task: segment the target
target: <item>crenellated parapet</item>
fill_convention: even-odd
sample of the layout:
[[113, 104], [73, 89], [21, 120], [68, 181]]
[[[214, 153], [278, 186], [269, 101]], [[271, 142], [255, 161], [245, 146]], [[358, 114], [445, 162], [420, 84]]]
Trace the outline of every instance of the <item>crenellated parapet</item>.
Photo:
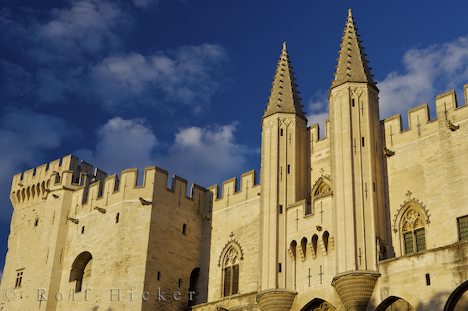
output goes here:
[[238, 180], [236, 177], [230, 179], [223, 182], [222, 187], [222, 192], [220, 192], [219, 186], [215, 185], [208, 187], [208, 190], [211, 191], [213, 198], [213, 210], [219, 209], [247, 201], [256, 198], [260, 196], [260, 185], [256, 181], [256, 174], [255, 169], [242, 174], [239, 185]]
[[[143, 205], [151, 205], [154, 198], [167, 201], [168, 205], [193, 206], [200, 208], [207, 205], [209, 198], [208, 190], [196, 184], [189, 186], [187, 180], [174, 174], [169, 183], [169, 175], [166, 170], [153, 166], [144, 169], [142, 180], [139, 184], [138, 169], [134, 168], [125, 169], [118, 174], [108, 176], [101, 170], [71, 155], [62, 158], [21, 173], [14, 176], [11, 191], [11, 198], [15, 207], [41, 203], [48, 199], [55, 199], [60, 196], [55, 192], [62, 190], [67, 190], [72, 192], [71, 204], [74, 211], [92, 212], [96, 209], [103, 211], [108, 206], [127, 200], [137, 200]], [[205, 210], [200, 210], [200, 213], [209, 213]]]
[[317, 163], [329, 156], [330, 140], [330, 136], [331, 130], [330, 126], [330, 122], [327, 118], [324, 136], [320, 137], [320, 129], [318, 124], [314, 124], [308, 128], [309, 132], [309, 138], [310, 154], [313, 167], [323, 166]]
[[16, 174], [13, 178], [10, 196], [12, 202], [15, 207], [24, 205], [35, 204], [47, 199], [48, 195], [52, 192], [67, 187], [76, 187], [82, 185], [88, 185], [95, 180], [101, 180], [106, 177], [106, 173], [99, 169], [83, 161], [72, 155], [67, 156], [39, 166], [35, 168]]
[[126, 201], [137, 201], [139, 206], [153, 206], [153, 200], [163, 201], [176, 207], [182, 207], [191, 206], [197, 208], [197, 212], [204, 213], [208, 213], [203, 209], [201, 209], [209, 198], [207, 189], [195, 184], [191, 184], [190, 192], [187, 180], [176, 175], [173, 176], [168, 186], [169, 176], [167, 171], [158, 167], [152, 166], [144, 169], [142, 181], [139, 184], [138, 169], [134, 168], [125, 169], [118, 174], [107, 176], [104, 180], [95, 182], [89, 185], [89, 187], [83, 186], [76, 190], [73, 196], [72, 203], [72, 207], [79, 211], [91, 212], [97, 208], [105, 208]]
[[[430, 113], [428, 104], [423, 104], [412, 109], [408, 113], [408, 129], [403, 129], [401, 115], [395, 115], [382, 121], [382, 125], [384, 130], [385, 136], [386, 147], [391, 149], [391, 147], [410, 143], [422, 137], [427, 137], [441, 132], [439, 131], [455, 132], [459, 129], [461, 124], [468, 121], [468, 110], [466, 105], [468, 97], [468, 83], [464, 87], [465, 105], [459, 106], [457, 100], [456, 92], [453, 90], [438, 95], [435, 100], [436, 112], [435, 120], [430, 118]], [[392, 154], [389, 150], [388, 154]]]
[[330, 126], [330, 122], [328, 118], [325, 123], [325, 131], [321, 137], [321, 133], [319, 124], [313, 124], [309, 127], [308, 128], [310, 136], [310, 142], [312, 147], [312, 145], [321, 144], [329, 144]]

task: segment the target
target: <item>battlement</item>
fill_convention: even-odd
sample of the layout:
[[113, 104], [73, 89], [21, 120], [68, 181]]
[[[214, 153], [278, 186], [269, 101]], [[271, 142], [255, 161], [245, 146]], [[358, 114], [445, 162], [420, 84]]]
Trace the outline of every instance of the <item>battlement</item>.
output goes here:
[[10, 195], [12, 201], [14, 205], [19, 204], [24, 202], [33, 203], [39, 202], [44, 199], [51, 191], [56, 190], [62, 186], [67, 185], [88, 185], [94, 180], [100, 180], [106, 178], [106, 173], [99, 169], [83, 161], [72, 155], [67, 156], [14, 175]]
[[78, 189], [73, 195], [72, 206], [81, 207], [90, 207], [85, 210], [91, 210], [96, 207], [104, 207], [124, 201], [133, 200], [139, 200], [142, 205], [151, 205], [153, 198], [170, 202], [176, 202], [181, 206], [188, 204], [193, 206], [193, 202], [203, 200], [204, 197], [208, 190], [194, 183], [187, 194], [188, 184], [187, 180], [176, 175], [172, 177], [170, 185], [168, 187], [168, 172], [158, 167], [153, 166], [145, 168], [142, 182], [138, 184], [138, 169], [134, 168], [124, 169], [121, 173], [108, 176], [103, 180], [97, 181], [89, 185], [89, 187], [83, 186]]
[[57, 190], [64, 189], [73, 190], [73, 206], [81, 206], [95, 203], [104, 206], [124, 200], [141, 199], [151, 202], [153, 198], [153, 193], [167, 192], [181, 199], [192, 201], [199, 200], [202, 195], [206, 194], [208, 190], [196, 184], [192, 184], [189, 190], [187, 180], [174, 174], [168, 186], [169, 176], [167, 171], [155, 166], [145, 168], [142, 183], [138, 184], [138, 169], [134, 168], [125, 169], [118, 174], [108, 176], [101, 170], [85, 162], [78, 159], [71, 154], [63, 158], [24, 172], [14, 176], [11, 191], [11, 198], [14, 205], [24, 203], [33, 204], [46, 200], [48, 195]]
[[256, 179], [256, 170], [251, 170], [241, 175], [240, 185], [236, 176], [223, 182], [222, 187], [222, 192], [219, 191], [220, 189], [218, 185], [213, 185], [207, 188], [211, 191], [213, 198], [213, 209], [225, 207], [239, 203], [260, 196], [260, 186]]
[[403, 129], [402, 118], [400, 114], [388, 118], [381, 121], [385, 134], [385, 139], [387, 147], [409, 143], [421, 137], [426, 137], [437, 133], [441, 130], [454, 131], [458, 130], [460, 123], [468, 122], [468, 111], [467, 107], [468, 93], [468, 83], [464, 87], [464, 105], [460, 106], [458, 105], [456, 92], [453, 90], [437, 95], [435, 99], [436, 115], [435, 119], [431, 119], [429, 107], [427, 103], [420, 105], [408, 111], [408, 128]]
[[323, 136], [320, 135], [320, 127], [318, 123], [314, 124], [313, 124], [309, 127], [308, 128], [310, 135], [310, 142], [313, 143], [319, 143], [328, 140], [329, 135], [330, 131], [330, 122], [328, 118], [325, 123], [325, 131]]

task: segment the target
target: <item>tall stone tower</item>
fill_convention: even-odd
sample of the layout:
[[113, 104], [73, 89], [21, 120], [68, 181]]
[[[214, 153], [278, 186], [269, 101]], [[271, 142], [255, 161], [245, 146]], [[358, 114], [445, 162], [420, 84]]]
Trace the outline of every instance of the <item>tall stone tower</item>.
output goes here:
[[262, 198], [261, 203], [262, 219], [261, 286], [262, 290], [286, 288], [286, 266], [287, 250], [286, 233], [287, 215], [286, 210], [289, 204], [305, 199], [308, 187], [307, 178], [308, 165], [307, 140], [307, 120], [303, 112], [288, 53], [284, 42], [273, 83], [270, 98], [263, 117], [262, 128], [261, 171]]
[[365, 310], [379, 275], [377, 269], [379, 244], [386, 240], [383, 213], [385, 205], [383, 176], [381, 134], [379, 118], [378, 89], [372, 77], [353, 18], [351, 10], [349, 11], [341, 43], [337, 68], [329, 95], [329, 105], [331, 128], [331, 155], [332, 177], [334, 184], [334, 197], [336, 244], [336, 267], [337, 275], [332, 282], [347, 310]]

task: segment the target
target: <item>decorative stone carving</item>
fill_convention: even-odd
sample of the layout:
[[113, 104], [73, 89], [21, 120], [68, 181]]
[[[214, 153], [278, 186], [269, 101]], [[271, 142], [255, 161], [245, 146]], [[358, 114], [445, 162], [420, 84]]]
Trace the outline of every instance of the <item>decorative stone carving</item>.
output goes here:
[[375, 285], [380, 274], [372, 271], [356, 271], [344, 273], [336, 276], [332, 281], [332, 285], [336, 290], [344, 306], [346, 311], [365, 311], [373, 292]]
[[260, 292], [257, 296], [256, 299], [261, 311], [287, 311], [291, 310], [297, 292], [284, 289], [271, 289], [273, 290], [268, 290]]

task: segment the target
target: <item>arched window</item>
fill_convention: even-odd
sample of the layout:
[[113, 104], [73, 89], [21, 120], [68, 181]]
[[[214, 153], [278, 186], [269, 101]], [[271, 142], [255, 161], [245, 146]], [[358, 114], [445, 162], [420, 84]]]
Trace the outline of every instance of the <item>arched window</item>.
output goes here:
[[326, 231], [322, 234], [324, 235], [322, 236], [325, 249], [326, 252], [328, 252], [328, 247], [329, 237], [329, 233], [330, 232]]
[[303, 260], [307, 259], [306, 258], [307, 244], [307, 238], [303, 237], [301, 241], [301, 247], [303, 256]]
[[411, 206], [402, 214], [400, 229], [404, 252], [407, 255], [423, 251], [426, 249], [425, 234], [425, 222], [424, 217], [417, 207]]
[[315, 256], [317, 256], [317, 251], [318, 239], [318, 235], [316, 234], [314, 234], [312, 238], [312, 244], [314, 255]]
[[297, 242], [294, 240], [293, 240], [290, 245], [290, 249], [293, 260], [296, 260], [296, 254]]
[[238, 248], [231, 244], [228, 249], [225, 253], [223, 260], [223, 296], [228, 296], [239, 293], [239, 266], [241, 258]]
[[75, 292], [81, 292], [83, 284], [85, 280], [89, 279], [91, 272], [92, 260], [92, 256], [88, 251], [83, 252], [77, 256], [72, 265], [69, 281], [70, 282], [76, 281], [75, 286]]
[[321, 177], [315, 184], [313, 188], [312, 189], [312, 195], [314, 199], [318, 199], [333, 194], [330, 183], [331, 184], [329, 179], [325, 177]]

